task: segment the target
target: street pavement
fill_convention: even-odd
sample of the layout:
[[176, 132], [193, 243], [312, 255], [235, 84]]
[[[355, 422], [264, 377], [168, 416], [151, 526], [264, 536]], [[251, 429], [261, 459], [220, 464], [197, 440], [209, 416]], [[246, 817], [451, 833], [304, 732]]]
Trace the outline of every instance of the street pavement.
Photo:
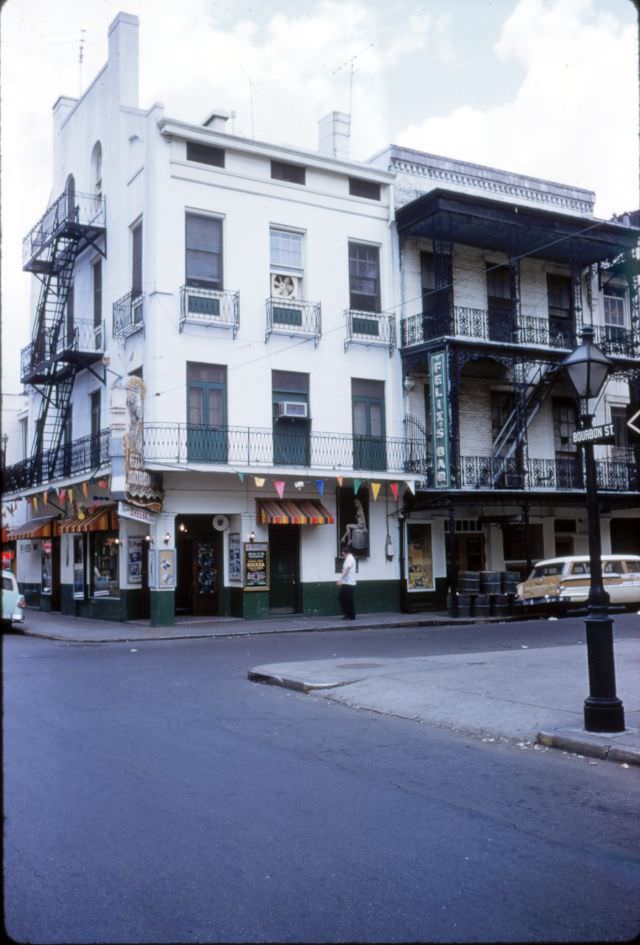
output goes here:
[[[640, 765], [640, 631], [637, 638], [615, 640], [616, 690], [624, 705], [626, 729], [622, 734], [587, 733], [583, 727], [582, 709], [587, 687], [587, 658], [584, 640], [565, 646], [520, 648], [485, 652], [402, 658], [330, 659], [264, 664], [248, 668], [249, 680], [283, 686], [363, 710], [404, 718], [492, 741], [510, 741], [523, 747], [537, 744], [624, 764]], [[241, 636], [270, 633], [346, 630], [345, 622], [336, 617], [283, 617], [252, 621], [224, 618], [184, 618], [171, 627], [151, 627], [147, 620], [122, 623], [82, 619], [28, 610], [23, 633], [76, 643], [108, 643]], [[444, 613], [414, 614], [363, 614], [347, 625], [352, 631], [380, 628], [441, 627], [489, 621], [453, 618]]]

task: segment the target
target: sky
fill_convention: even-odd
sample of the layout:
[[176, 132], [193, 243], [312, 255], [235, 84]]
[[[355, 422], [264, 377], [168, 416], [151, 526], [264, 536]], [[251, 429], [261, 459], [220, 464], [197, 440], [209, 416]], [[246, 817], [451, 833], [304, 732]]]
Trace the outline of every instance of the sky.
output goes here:
[[258, 139], [317, 149], [317, 121], [330, 110], [349, 111], [352, 116], [351, 157], [363, 160], [391, 143], [595, 190], [598, 218], [638, 208], [638, 19], [632, 0], [55, 0], [7, 0], [0, 13], [0, 131], [2, 240], [2, 391], [6, 398], [19, 391], [19, 349], [29, 342], [29, 275], [21, 271], [21, 240], [42, 215], [51, 195], [52, 107], [59, 95], [79, 96], [107, 60], [107, 28], [120, 9], [140, 18], [140, 106], [162, 102], [169, 117], [200, 124], [215, 107], [234, 112], [230, 131]]

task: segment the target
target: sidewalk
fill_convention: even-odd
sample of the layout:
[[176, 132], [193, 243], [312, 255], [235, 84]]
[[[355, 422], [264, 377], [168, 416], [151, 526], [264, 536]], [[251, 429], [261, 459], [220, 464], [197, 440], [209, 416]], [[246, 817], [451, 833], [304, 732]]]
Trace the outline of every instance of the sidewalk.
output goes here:
[[626, 731], [618, 735], [589, 733], [583, 730], [583, 702], [588, 693], [587, 658], [584, 644], [543, 649], [534, 648], [411, 658], [362, 660], [336, 659], [261, 665], [249, 671], [250, 680], [279, 685], [320, 696], [356, 708], [413, 720], [491, 741], [513, 741], [523, 748], [546, 746], [627, 765], [640, 765], [640, 640], [620, 640], [615, 643], [617, 693], [624, 703]]
[[[523, 748], [544, 746], [628, 765], [640, 765], [640, 640], [615, 640], [617, 693], [624, 703], [626, 731], [616, 736], [584, 732], [582, 709], [588, 686], [586, 647], [584, 643], [547, 649], [533, 648], [410, 658], [335, 659], [260, 665], [248, 670], [249, 680], [284, 686], [369, 711], [406, 718], [488, 740], [514, 742]], [[27, 609], [23, 634], [76, 643], [108, 643], [243, 636], [274, 633], [346, 630], [345, 622], [338, 617], [281, 616], [252, 621], [233, 618], [181, 618], [173, 627], [151, 627], [149, 621], [113, 622], [70, 617]], [[452, 617], [442, 613], [391, 613], [362, 615], [347, 624], [349, 630], [457, 625], [488, 621]]]

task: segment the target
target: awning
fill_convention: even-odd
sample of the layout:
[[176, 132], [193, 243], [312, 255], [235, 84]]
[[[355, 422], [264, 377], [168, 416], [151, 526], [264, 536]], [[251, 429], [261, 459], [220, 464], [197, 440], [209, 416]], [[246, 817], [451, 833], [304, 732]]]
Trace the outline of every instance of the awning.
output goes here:
[[7, 527], [7, 540], [50, 538], [52, 535], [52, 525], [56, 515], [49, 515], [30, 519], [30, 520], [20, 525]]
[[334, 524], [334, 518], [324, 506], [317, 500], [257, 500], [257, 522], [264, 525], [268, 524], [277, 525], [311, 525]]
[[106, 508], [90, 509], [83, 519], [77, 518], [67, 520], [60, 523], [60, 533], [83, 533], [88, 532], [117, 530], [118, 526], [118, 518], [113, 508]]

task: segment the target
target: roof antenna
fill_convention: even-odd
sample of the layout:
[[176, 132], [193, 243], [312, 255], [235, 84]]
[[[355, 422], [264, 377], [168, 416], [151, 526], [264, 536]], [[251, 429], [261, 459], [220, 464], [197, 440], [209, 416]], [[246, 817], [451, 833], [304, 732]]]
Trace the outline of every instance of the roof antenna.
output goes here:
[[78, 65], [79, 67], [79, 96], [82, 96], [82, 76], [84, 57], [84, 50], [86, 29], [81, 28], [80, 33], [81, 33], [79, 45]]
[[355, 68], [354, 65], [355, 60], [365, 53], [369, 49], [373, 47], [374, 43], [370, 43], [360, 51], [360, 52], [349, 58], [339, 65], [336, 69], [331, 72], [331, 75], [335, 75], [347, 65], [349, 65], [349, 70], [350, 74], [349, 81], [349, 98], [348, 113], [351, 117], [352, 113], [353, 87], [353, 80]]

